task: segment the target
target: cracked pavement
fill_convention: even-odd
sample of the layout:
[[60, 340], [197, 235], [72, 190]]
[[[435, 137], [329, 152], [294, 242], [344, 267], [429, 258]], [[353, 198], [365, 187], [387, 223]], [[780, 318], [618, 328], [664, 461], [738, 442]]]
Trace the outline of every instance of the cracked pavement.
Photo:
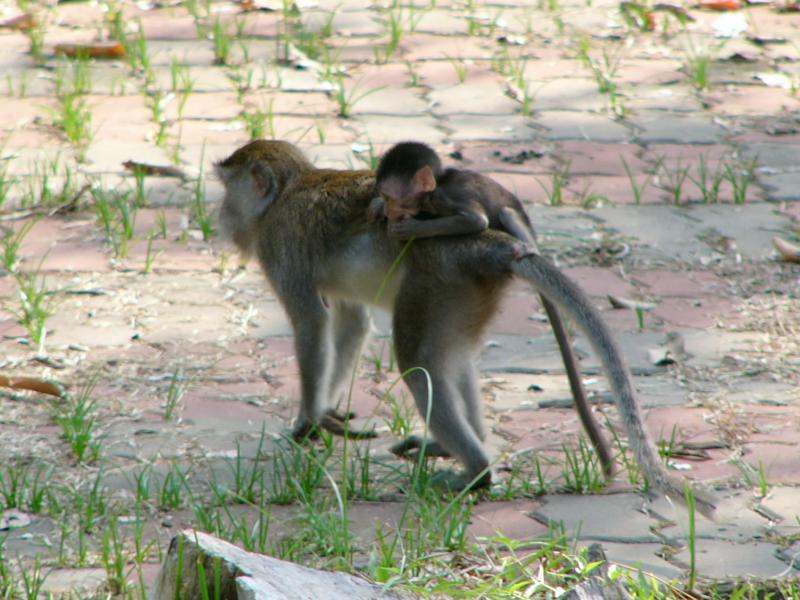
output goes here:
[[[91, 138], [83, 163], [53, 122], [61, 61], [51, 53], [58, 43], [91, 43], [107, 25], [104, 3], [62, 3], [47, 10], [43, 66], [35, 65], [24, 31], [0, 30], [2, 172], [12, 184], [1, 206], [0, 224], [17, 229], [39, 216], [21, 245], [22, 269], [40, 270], [56, 297], [42, 364], [18, 320], [17, 287], [12, 277], [0, 270], [0, 373], [54, 378], [76, 387], [97, 371], [106, 467], [111, 485], [126, 486], [127, 474], [142, 465], [229, 458], [238, 449], [255, 455], [260, 434], [284, 431], [293, 415], [298, 386], [289, 325], [253, 264], [240, 271], [218, 241], [205, 242], [192, 210], [194, 181], [147, 175], [127, 257], [115, 252], [83, 197], [75, 211], [55, 214], [83, 185], [136, 191], [137, 181], [121, 164], [128, 160], [167, 166], [174, 157], [191, 179], [202, 173], [211, 210], [221, 199], [210, 165], [249, 139], [244, 115], [263, 115], [264, 135], [296, 142], [319, 167], [362, 168], [393, 143], [413, 137], [435, 146], [448, 161], [494, 177], [524, 200], [547, 254], [592, 297], [613, 329], [634, 372], [650, 427], [682, 474], [709, 484], [724, 501], [716, 523], [698, 517], [698, 572], [714, 580], [798, 578], [800, 526], [800, 358], [797, 266], [778, 260], [771, 238], [796, 239], [800, 214], [800, 102], [795, 94], [800, 73], [800, 16], [771, 3], [725, 13], [686, 7], [695, 20], [682, 27], [669, 13], [655, 13], [655, 32], [627, 26], [615, 1], [560, 1], [555, 9], [509, 0], [471, 5], [446, 0], [402, 13], [405, 29], [390, 53], [390, 9], [351, 1], [303, 0], [297, 30], [322, 31], [330, 20], [329, 57], [292, 47], [289, 62], [276, 62], [282, 23], [281, 3], [257, 2], [250, 13], [227, 1], [209, 5], [229, 32], [242, 31], [243, 44], [232, 44], [228, 64], [215, 64], [212, 41], [198, 38], [195, 20], [183, 6], [119, 2], [129, 35], [140, 22], [154, 74], [150, 84], [123, 59], [91, 62]], [[540, 455], [554, 490], [563, 483], [564, 447], [573, 447], [580, 429], [554, 343], [537, 301], [523, 285], [513, 287], [490, 329], [481, 359], [491, 449], [501, 464]], [[601, 540], [610, 558], [672, 580], [687, 571], [685, 511], [661, 499], [652, 503], [634, 493], [622, 472], [603, 494], [555, 494], [476, 505], [472, 534], [536, 538], [557, 524], [581, 544]], [[21, 455], [63, 462], [67, 454], [45, 407], [30, 396], [0, 395], [0, 460]], [[376, 331], [355, 381], [352, 409], [384, 432], [370, 452], [387, 461], [389, 409], [379, 399], [398, 375], [388, 370], [388, 319], [377, 313]], [[597, 411], [613, 426], [616, 414], [589, 346], [579, 338], [577, 347]], [[170, 376], [180, 368], [188, 378], [177, 421], [165, 422], [161, 415]], [[683, 340], [674, 364], [654, 365], [651, 351], [665, 348], [669, 338]], [[47, 552], [26, 539], [24, 528], [9, 535], [9, 548], [24, 553]], [[643, 313], [612, 308], [608, 295], [652, 303]], [[395, 505], [353, 507], [370, 519], [391, 519]], [[187, 66], [193, 93], [182, 95], [171, 60]], [[707, 87], [698, 90], [697, 56], [708, 58]], [[32, 199], [61, 193], [46, 211], [33, 210]], [[2, 20], [18, 15], [17, 7], [0, 6]], [[166, 142], [158, 143], [159, 122], [166, 128]], [[351, 114], [342, 118], [337, 92]]]

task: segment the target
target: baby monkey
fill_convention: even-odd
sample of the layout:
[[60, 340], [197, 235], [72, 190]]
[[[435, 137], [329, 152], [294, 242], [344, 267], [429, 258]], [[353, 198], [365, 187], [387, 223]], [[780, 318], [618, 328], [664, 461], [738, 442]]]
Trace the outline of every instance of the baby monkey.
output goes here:
[[505, 231], [521, 241], [513, 249], [516, 258], [536, 253], [536, 245], [530, 221], [517, 197], [491, 179], [473, 171], [451, 168], [444, 169], [436, 152], [425, 144], [417, 142], [404, 142], [395, 145], [385, 153], [378, 166], [376, 175], [377, 187], [380, 197], [373, 200], [368, 209], [369, 218], [376, 221], [382, 214], [389, 220], [388, 229], [390, 234], [398, 239], [419, 238], [477, 233], [489, 228]]

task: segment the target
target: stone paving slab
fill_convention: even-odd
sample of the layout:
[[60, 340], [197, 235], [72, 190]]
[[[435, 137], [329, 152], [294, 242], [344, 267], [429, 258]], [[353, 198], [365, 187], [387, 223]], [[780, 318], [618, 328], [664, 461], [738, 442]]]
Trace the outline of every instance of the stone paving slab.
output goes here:
[[800, 489], [793, 487], [778, 487], [769, 492], [760, 504], [768, 509], [770, 513], [779, 516], [781, 519], [773, 524], [774, 529], [781, 534], [789, 534], [796, 531], [798, 517], [800, 517]]
[[[713, 540], [724, 540], [740, 543], [750, 540], [766, 540], [771, 526], [769, 521], [752, 510], [755, 501], [752, 494], [745, 491], [737, 491], [733, 493], [725, 493], [717, 508], [717, 512], [713, 521], [703, 517], [696, 518], [696, 539]], [[662, 497], [653, 501], [649, 508], [653, 513], [673, 523], [658, 530], [668, 538], [685, 544], [689, 537], [689, 526], [688, 515], [682, 506], [677, 506]]]
[[93, 569], [53, 569], [48, 572], [42, 584], [41, 592], [47, 593], [55, 595], [81, 593], [85, 593], [92, 594], [99, 593], [106, 580], [106, 573], [104, 569], [97, 568]]
[[658, 522], [640, 511], [645, 503], [638, 494], [611, 494], [600, 496], [587, 496], [555, 495], [547, 496], [543, 506], [534, 510], [530, 515], [534, 519], [551, 527], [562, 528], [568, 539], [574, 539], [628, 543], [656, 543], [662, 540], [649, 530]]
[[640, 113], [634, 121], [637, 132], [636, 137], [639, 142], [646, 143], [710, 144], [718, 143], [726, 131], [707, 117], [682, 116], [660, 113]]
[[547, 527], [528, 517], [526, 513], [531, 510], [531, 500], [517, 500], [517, 501], [494, 503], [488, 503], [480, 505], [474, 510], [470, 528], [470, 535], [476, 538], [491, 538], [501, 535], [512, 539], [525, 540], [539, 539], [548, 534]]
[[760, 181], [767, 190], [770, 198], [775, 200], [784, 201], [792, 201], [797, 199], [797, 187], [800, 182], [800, 173], [796, 172], [777, 173], [766, 171], [763, 175]]
[[[774, 544], [754, 542], [739, 544], [733, 544], [716, 540], [698, 540], [696, 550], [696, 569], [707, 578], [721, 580], [734, 578], [742, 581], [752, 579], [780, 579], [788, 581], [796, 580], [800, 572], [790, 567], [776, 555], [780, 548]], [[687, 565], [689, 561], [689, 550], [685, 549], [675, 555], [673, 559]]]
[[629, 141], [633, 138], [633, 131], [624, 125], [610, 120], [605, 115], [561, 110], [547, 110], [537, 114], [537, 123], [547, 130], [547, 138], [555, 141], [570, 140], [583, 140], [591, 142], [622, 143]]
[[662, 252], [674, 259], [696, 262], [711, 256], [713, 251], [702, 238], [703, 232], [714, 231], [735, 241], [737, 251], [748, 258], [763, 259], [772, 256], [771, 238], [784, 230], [787, 223], [786, 217], [778, 214], [773, 204], [749, 204], [747, 208], [748, 219], [741, 218], [742, 210], [728, 206], [695, 206], [688, 209], [678, 209], [660, 206], [643, 206], [632, 209], [611, 206], [598, 208], [596, 213], [624, 235], [641, 240], [644, 246], [637, 248], [646, 257], [658, 260], [666, 258]]
[[497, 142], [515, 142], [521, 140], [527, 140], [536, 137], [536, 130], [529, 120], [517, 115], [511, 115], [499, 121], [493, 116], [456, 114], [447, 116], [440, 125], [448, 130], [447, 139], [456, 142], [488, 141]]
[[513, 115], [517, 110], [518, 104], [504, 92], [502, 81], [498, 81], [496, 77], [482, 77], [483, 81], [475, 82], [476, 76], [472, 75], [470, 79], [470, 86], [462, 86], [458, 85], [429, 92], [427, 97], [432, 105], [432, 111], [435, 115], [445, 118], [452, 115], [463, 114], [488, 114], [496, 118], [497, 114]]
[[[602, 546], [609, 560], [615, 563], [628, 566], [633, 569], [640, 570], [644, 573], [652, 574], [664, 580], [679, 580], [684, 574], [684, 569], [675, 566], [662, 558], [663, 548], [662, 544], [640, 543], [619, 543], [604, 541]], [[585, 547], [590, 544], [581, 541], [578, 547]]]

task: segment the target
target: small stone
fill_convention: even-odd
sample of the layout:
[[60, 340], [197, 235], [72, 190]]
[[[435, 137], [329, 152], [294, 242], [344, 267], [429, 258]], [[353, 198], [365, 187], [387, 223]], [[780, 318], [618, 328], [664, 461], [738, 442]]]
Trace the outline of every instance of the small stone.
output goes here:
[[53, 569], [48, 572], [42, 584], [41, 591], [42, 595], [62, 597], [72, 597], [76, 594], [83, 597], [84, 592], [92, 595], [99, 590], [106, 580], [105, 569], [91, 568], [89, 569]]
[[675, 358], [671, 354], [668, 348], [663, 347], [661, 348], [648, 349], [648, 356], [651, 363], [656, 366], [665, 366], [676, 362]]
[[31, 523], [31, 519], [28, 514], [16, 509], [9, 509], [0, 514], [0, 531], [4, 531], [26, 527]]

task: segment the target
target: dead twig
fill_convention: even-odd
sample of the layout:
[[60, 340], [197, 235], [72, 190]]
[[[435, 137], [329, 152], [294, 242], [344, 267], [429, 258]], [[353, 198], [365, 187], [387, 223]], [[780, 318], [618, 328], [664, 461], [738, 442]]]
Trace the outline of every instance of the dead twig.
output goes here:
[[187, 179], [186, 173], [182, 170], [175, 167], [149, 164], [128, 160], [122, 164], [125, 168], [135, 173], [139, 172], [145, 175], [149, 175], [175, 177], [182, 179]]
[[64, 392], [60, 384], [43, 380], [41, 379], [24, 377], [14, 378], [0, 375], [0, 387], [4, 387], [19, 390], [28, 390], [61, 398], [64, 396]]

